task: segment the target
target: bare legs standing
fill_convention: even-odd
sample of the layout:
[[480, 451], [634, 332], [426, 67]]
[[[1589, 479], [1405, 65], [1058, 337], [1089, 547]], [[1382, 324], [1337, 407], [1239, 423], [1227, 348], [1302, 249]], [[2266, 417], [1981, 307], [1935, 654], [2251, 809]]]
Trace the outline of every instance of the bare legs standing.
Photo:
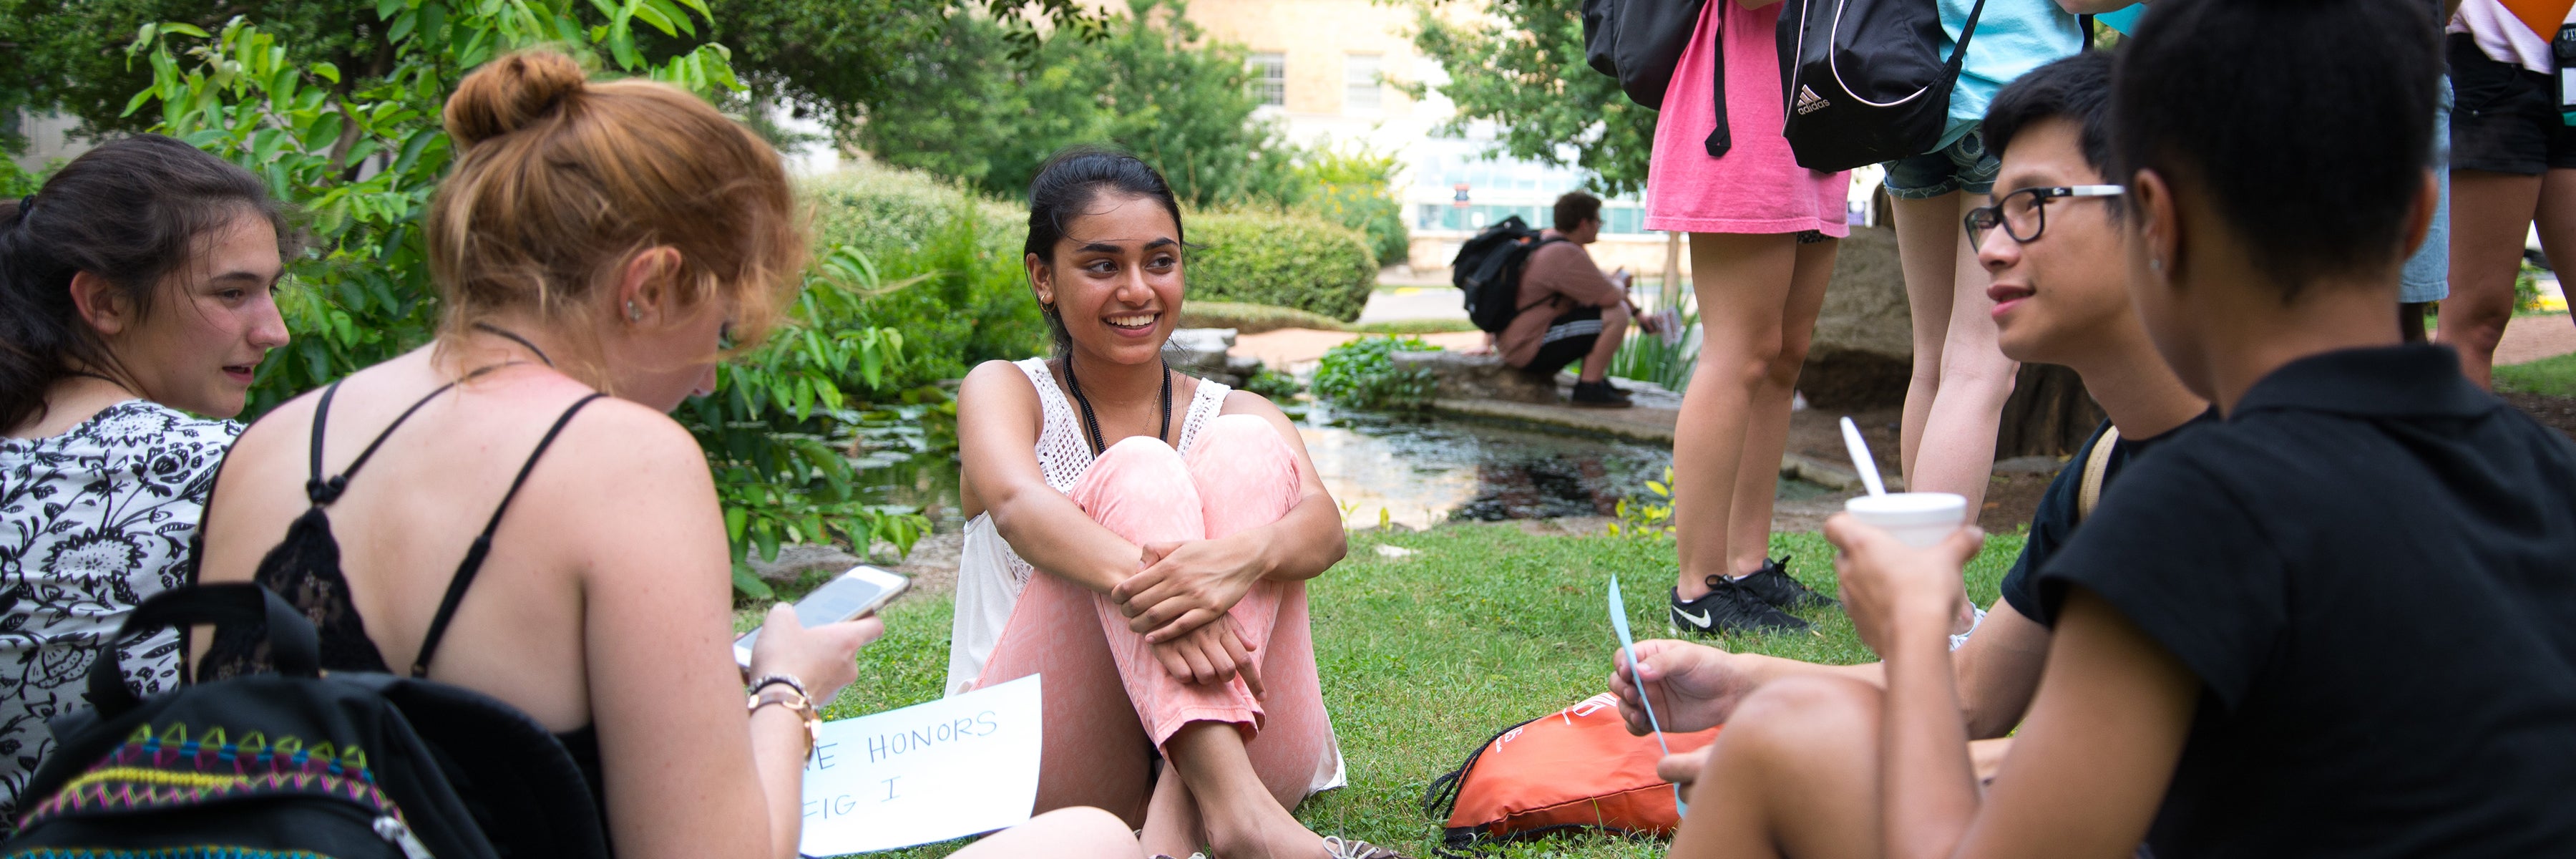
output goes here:
[[1906, 397], [1900, 433], [1900, 462], [1908, 490], [1952, 492], [1966, 496], [1972, 517], [1980, 509], [1990, 475], [2001, 412], [2013, 389], [2018, 364], [2001, 353], [1986, 291], [1992, 282], [1966, 241], [1960, 219], [1984, 196], [1955, 192], [1931, 198], [1894, 200], [1895, 224], [1914, 330], [1913, 374]]
[[1832, 270], [1837, 241], [1798, 244], [1795, 234], [1691, 234], [1693, 286], [1704, 336], [1692, 382], [1685, 393], [1676, 444], [1673, 513], [1680, 563], [1676, 592], [1685, 601], [1708, 593], [1707, 576], [1740, 576], [1758, 569], [1767, 550], [1778, 465], [1783, 454], [1794, 387]]

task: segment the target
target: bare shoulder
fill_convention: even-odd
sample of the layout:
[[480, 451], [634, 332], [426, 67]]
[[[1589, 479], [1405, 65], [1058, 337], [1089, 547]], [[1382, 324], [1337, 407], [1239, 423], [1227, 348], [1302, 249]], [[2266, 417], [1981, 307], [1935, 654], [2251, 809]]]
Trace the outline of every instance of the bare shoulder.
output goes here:
[[638, 403], [613, 396], [604, 396], [581, 407], [571, 420], [565, 422], [554, 448], [571, 459], [606, 473], [662, 478], [690, 475], [709, 480], [702, 448], [688, 430], [668, 415]]
[[1240, 389], [1227, 391], [1220, 414], [1250, 414], [1283, 423], [1289, 422], [1284, 411], [1263, 395]]
[[1023, 371], [1012, 361], [994, 359], [980, 363], [969, 372], [960, 384], [960, 396], [965, 397], [971, 393], [998, 394], [1014, 390], [1034, 394], [1035, 388], [1027, 373]]
[[961, 417], [973, 414], [993, 413], [1020, 414], [1035, 417], [1039, 408], [1038, 393], [1033, 380], [1013, 362], [997, 359], [984, 362], [972, 369], [960, 384], [957, 397]]

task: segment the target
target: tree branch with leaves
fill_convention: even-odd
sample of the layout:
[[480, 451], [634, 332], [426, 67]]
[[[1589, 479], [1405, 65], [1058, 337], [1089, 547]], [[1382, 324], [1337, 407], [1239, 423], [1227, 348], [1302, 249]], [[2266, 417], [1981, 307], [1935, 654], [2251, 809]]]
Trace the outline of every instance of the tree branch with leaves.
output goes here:
[[1590, 68], [1584, 61], [1580, 0], [1494, 0], [1487, 15], [1456, 15], [1439, 0], [1413, 0], [1419, 13], [1415, 45], [1448, 71], [1449, 82], [1435, 86], [1419, 82], [1400, 85], [1417, 100], [1433, 90], [1456, 104], [1457, 115], [1442, 126], [1444, 133], [1464, 135], [1489, 122], [1496, 134], [1492, 152], [1519, 159], [1589, 171], [1593, 188], [1606, 195], [1626, 195], [1643, 189], [1652, 150], [1656, 113], [1628, 101], [1613, 79]]

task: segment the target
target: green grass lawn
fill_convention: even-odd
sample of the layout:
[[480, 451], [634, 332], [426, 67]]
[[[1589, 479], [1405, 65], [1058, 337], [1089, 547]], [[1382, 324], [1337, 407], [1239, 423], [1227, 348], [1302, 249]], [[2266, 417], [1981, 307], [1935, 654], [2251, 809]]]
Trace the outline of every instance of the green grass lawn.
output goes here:
[[[1311, 797], [1296, 812], [1314, 830], [1386, 844], [1415, 857], [1429, 857], [1440, 827], [1416, 808], [1426, 785], [1503, 727], [1545, 714], [1605, 690], [1616, 644], [1602, 609], [1607, 580], [1617, 574], [1630, 598], [1632, 629], [1651, 638], [1668, 629], [1661, 592], [1670, 587], [1675, 565], [1670, 541], [1529, 536], [1512, 525], [1453, 525], [1422, 533], [1355, 533], [1349, 559], [1325, 574], [1310, 590], [1322, 685], [1347, 762], [1350, 787]], [[885, 613], [888, 636], [861, 652], [861, 677], [826, 715], [843, 718], [934, 699], [944, 682], [951, 602], [942, 597], [906, 600]], [[1821, 662], [1848, 663], [1874, 660], [1838, 609], [1807, 613], [1816, 633], [1733, 638], [1727, 648]], [[1661, 857], [1661, 840], [1577, 836], [1512, 847], [1504, 857]], [[1772, 552], [1793, 554], [1792, 574], [1827, 594], [1834, 590], [1830, 548], [1815, 534], [1775, 535]], [[1990, 604], [2024, 537], [1995, 534], [1967, 573], [1968, 592], [1981, 605]], [[943, 843], [884, 855], [942, 857], [959, 845]], [[1377, 550], [1381, 544], [1413, 549], [1411, 556], [1388, 559]]]
[[2515, 365], [2493, 367], [2493, 384], [2497, 390], [2565, 397], [2576, 397], [2576, 353]]

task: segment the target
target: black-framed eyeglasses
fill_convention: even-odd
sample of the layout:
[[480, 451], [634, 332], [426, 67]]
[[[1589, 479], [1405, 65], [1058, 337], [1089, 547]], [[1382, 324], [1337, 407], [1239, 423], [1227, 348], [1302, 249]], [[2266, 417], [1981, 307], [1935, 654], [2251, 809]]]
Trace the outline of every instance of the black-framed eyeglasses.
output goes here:
[[2118, 185], [2078, 185], [2025, 188], [2010, 192], [1998, 198], [1995, 205], [1971, 209], [1964, 218], [1964, 225], [1973, 247], [1982, 247], [1988, 233], [1999, 226], [2018, 243], [2034, 242], [2045, 232], [2045, 202], [2058, 198], [2108, 198], [2125, 194], [2125, 187]]

